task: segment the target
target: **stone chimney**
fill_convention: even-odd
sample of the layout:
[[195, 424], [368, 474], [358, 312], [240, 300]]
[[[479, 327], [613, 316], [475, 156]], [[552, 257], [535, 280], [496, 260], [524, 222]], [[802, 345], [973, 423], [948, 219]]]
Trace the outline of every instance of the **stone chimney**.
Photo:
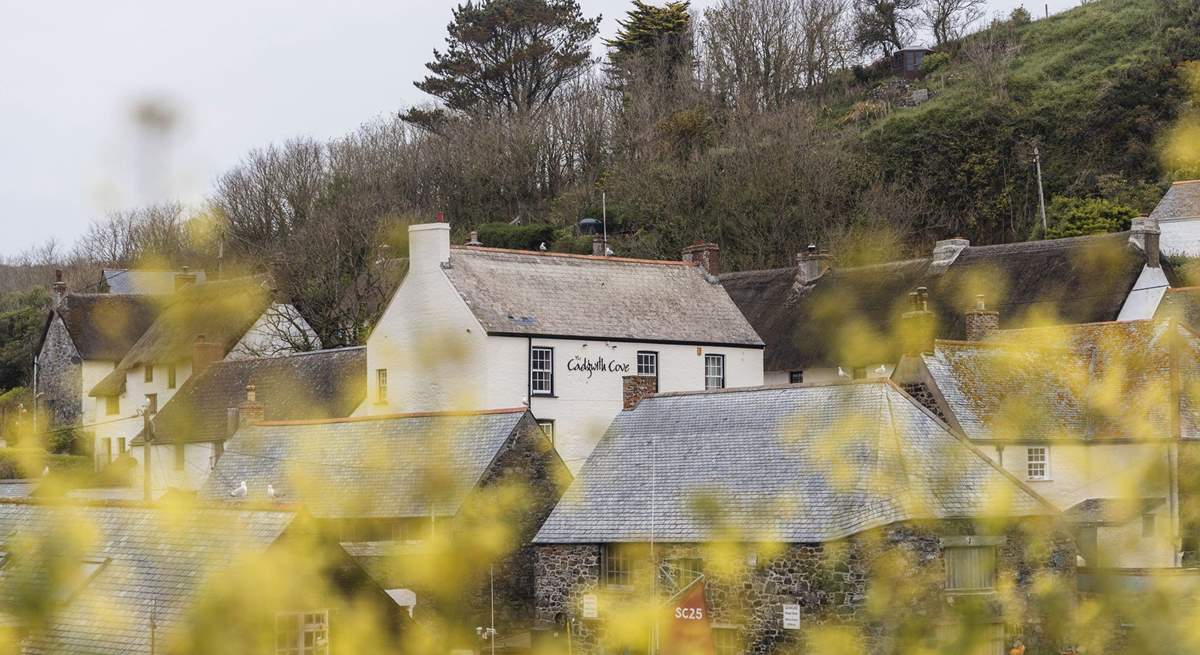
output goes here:
[[64, 280], [63, 269], [55, 269], [55, 281], [53, 285], [54, 299], [56, 307], [61, 306], [65, 298], [67, 291], [67, 286]]
[[816, 244], [809, 244], [804, 252], [795, 255], [795, 263], [798, 270], [798, 276], [800, 284], [809, 284], [824, 275], [831, 267], [832, 256], [827, 252], [818, 252]]
[[592, 246], [592, 256], [607, 256], [607, 249], [606, 236], [599, 234], [593, 235]]
[[1132, 220], [1131, 233], [1129, 239], [1129, 243], [1139, 249], [1144, 254], [1147, 266], [1154, 268], [1160, 267], [1160, 243], [1161, 231], [1156, 220], [1148, 217], [1139, 217]]
[[238, 428], [259, 423], [265, 420], [265, 407], [257, 401], [256, 394], [256, 386], [252, 384], [246, 386], [246, 399], [237, 407], [238, 423]]
[[682, 260], [688, 262], [695, 262], [711, 276], [719, 276], [721, 272], [720, 257], [720, 249], [717, 244], [706, 242], [697, 242], [692, 245], [685, 247], [682, 252]]
[[975, 307], [965, 314], [966, 341], [984, 341], [999, 328], [999, 311], [987, 310], [984, 295], [977, 295]]
[[197, 279], [196, 275], [191, 273], [188, 266], [181, 266], [181, 271], [175, 275], [175, 290], [177, 291], [184, 287], [196, 283]]
[[932, 352], [935, 335], [935, 326], [933, 313], [928, 310], [928, 291], [926, 287], [918, 287], [916, 291], [909, 294], [910, 304], [910, 310], [902, 315], [901, 330], [901, 341], [905, 355], [917, 355], [928, 352]]
[[954, 263], [963, 250], [970, 246], [969, 240], [962, 238], [953, 238], [937, 241], [933, 250], [932, 259], [930, 266], [931, 271], [937, 273], [943, 272]]
[[440, 268], [444, 264], [449, 262], [450, 246], [450, 228], [449, 224], [442, 222], [413, 225], [408, 227], [409, 243], [410, 269], [414, 271], [423, 271]]
[[193, 345], [192, 366], [191, 376], [195, 376], [201, 373], [210, 365], [214, 362], [219, 361], [224, 357], [223, 346], [218, 343], [207, 341], [204, 335], [198, 335]]
[[633, 410], [645, 398], [657, 393], [657, 386], [658, 380], [656, 376], [627, 375], [622, 377], [623, 399], [623, 410]]
[[468, 246], [483, 246], [482, 242], [478, 239], [478, 231], [473, 230], [469, 232], [468, 239], [465, 245]]

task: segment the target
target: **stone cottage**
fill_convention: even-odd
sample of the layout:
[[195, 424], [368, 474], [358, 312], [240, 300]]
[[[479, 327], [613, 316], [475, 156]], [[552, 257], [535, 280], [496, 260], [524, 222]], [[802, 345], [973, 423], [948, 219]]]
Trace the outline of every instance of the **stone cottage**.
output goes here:
[[[962, 652], [1000, 652], [1009, 640], [1020, 637], [1036, 652], [1055, 652], [1061, 638], [1046, 611], [1051, 601], [1071, 602], [1076, 552], [1053, 507], [1023, 483], [994, 464], [888, 380], [820, 386], [802, 385], [654, 395], [620, 414], [537, 535], [537, 613], [540, 625], [586, 653], [642, 648], [655, 633], [663, 649], [681, 647], [667, 642], [682, 621], [693, 621], [715, 653], [766, 653], [801, 647], [822, 628], [849, 631], [877, 652], [910, 652], [948, 638], [963, 646]], [[699, 583], [705, 592], [671, 614], [672, 604]]]
[[564, 464], [526, 407], [463, 413], [417, 413], [311, 421], [267, 421], [245, 425], [230, 439], [200, 494], [201, 498], [236, 505], [261, 502], [283, 502], [302, 506], [322, 531], [341, 543], [379, 583], [407, 602], [417, 623], [450, 625], [444, 637], [451, 646], [477, 646], [476, 626], [494, 627], [505, 641], [528, 633], [532, 621], [534, 556], [530, 542], [571, 477]]

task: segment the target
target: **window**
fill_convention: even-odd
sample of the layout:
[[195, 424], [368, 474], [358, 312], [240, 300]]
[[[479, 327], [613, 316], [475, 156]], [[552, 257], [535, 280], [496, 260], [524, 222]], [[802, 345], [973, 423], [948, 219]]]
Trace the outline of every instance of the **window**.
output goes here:
[[703, 575], [703, 561], [699, 558], [677, 558], [670, 561], [670, 572], [675, 590], [679, 592], [694, 582]]
[[1026, 451], [1027, 480], [1049, 480], [1048, 447], [1028, 447]]
[[328, 609], [319, 611], [298, 613], [281, 613], [276, 615], [276, 655], [329, 655], [329, 624]]
[[1155, 535], [1156, 527], [1156, 516], [1151, 513], [1142, 514], [1142, 538], [1150, 538]]
[[112, 461], [112, 442], [111, 438], [106, 437], [100, 439], [100, 454], [102, 458], [102, 463], [106, 464]]
[[387, 376], [388, 372], [386, 368], [376, 369], [376, 403], [385, 404], [387, 401], [388, 388], [387, 387], [388, 381]]
[[157, 394], [145, 394], [146, 404], [146, 412], [151, 415], [155, 415], [157, 412]]
[[734, 628], [714, 628], [712, 632], [714, 649], [714, 655], [739, 655], [743, 652], [740, 631]]
[[720, 389], [725, 387], [725, 359], [724, 355], [718, 355], [710, 354], [705, 356], [705, 389]]
[[104, 398], [105, 404], [105, 410], [107, 416], [115, 415], [119, 413], [119, 396], [107, 396]]
[[177, 385], [177, 376], [176, 367], [173, 363], [167, 366], [167, 389], [175, 389]]
[[944, 553], [946, 572], [946, 588], [947, 592], [971, 593], [990, 592], [994, 588], [996, 573], [996, 549], [994, 545], [946, 546]]
[[658, 373], [658, 353], [651, 351], [639, 351], [636, 355], [636, 363], [637, 375], [657, 377]]
[[144, 367], [144, 382], [149, 383], [153, 382], [154, 378], [154, 368], [152, 364], [145, 364]]
[[539, 419], [537, 423], [544, 433], [553, 445], [555, 438], [555, 421], [551, 419]]
[[804, 381], [804, 370], [798, 370], [796, 371], [791, 371], [789, 374], [789, 384], [802, 384]]
[[179, 471], [184, 471], [186, 460], [186, 449], [185, 444], [181, 442], [176, 442], [174, 449], [174, 470]]
[[627, 587], [631, 586], [632, 579], [631, 572], [632, 564], [629, 552], [620, 544], [606, 544], [602, 551], [602, 581], [605, 586]]
[[545, 347], [531, 347], [530, 354], [530, 392], [535, 395], [553, 395], [554, 391], [553, 362], [553, 348]]
[[856, 380], [865, 379], [867, 376], [866, 367], [854, 367], [852, 370], [852, 379]]
[[127, 447], [127, 441], [125, 437], [118, 437], [117, 440], [117, 455], [122, 455], [126, 453]]

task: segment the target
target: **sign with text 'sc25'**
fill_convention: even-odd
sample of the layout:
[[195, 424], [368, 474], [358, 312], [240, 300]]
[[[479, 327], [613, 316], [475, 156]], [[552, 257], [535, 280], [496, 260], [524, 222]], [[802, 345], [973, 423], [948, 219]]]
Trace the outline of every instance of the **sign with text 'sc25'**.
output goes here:
[[711, 627], [711, 621], [705, 597], [705, 584], [703, 578], [698, 578], [666, 607], [669, 612], [661, 637], [660, 655], [713, 655], [715, 649]]

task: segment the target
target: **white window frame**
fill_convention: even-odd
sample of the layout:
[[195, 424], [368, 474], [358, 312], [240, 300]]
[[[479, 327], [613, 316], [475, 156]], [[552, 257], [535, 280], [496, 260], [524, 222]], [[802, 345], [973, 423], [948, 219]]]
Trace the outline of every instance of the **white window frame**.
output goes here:
[[380, 368], [376, 370], [376, 397], [375, 402], [378, 404], [386, 404], [388, 393], [388, 368]]
[[[331, 643], [329, 613], [328, 608], [299, 612], [280, 612], [276, 614], [275, 641], [275, 655], [329, 655]], [[294, 634], [296, 638], [294, 644], [280, 643], [280, 629], [284, 624], [290, 629], [289, 634]], [[310, 634], [314, 635], [314, 645], [306, 645], [305, 637]], [[319, 636], [323, 634], [323, 642], [318, 642]]]
[[[530, 394], [534, 396], [554, 396], [554, 348], [547, 346], [531, 346], [529, 352], [529, 384]], [[545, 378], [539, 378], [534, 374], [543, 374]]]
[[726, 385], [726, 379], [725, 354], [704, 354], [704, 387], [706, 390], [711, 389], [723, 389]]
[[1027, 481], [1044, 481], [1051, 480], [1050, 453], [1050, 446], [1028, 446], [1026, 450], [1025, 468]]
[[[945, 593], [954, 595], [987, 594], [994, 593], [999, 574], [1000, 563], [999, 550], [1006, 540], [999, 536], [968, 535], [942, 538], [941, 542], [945, 571]], [[965, 565], [964, 559], [978, 563], [990, 564], [990, 572], [972, 575], [956, 570], [956, 566]], [[988, 578], [985, 584], [974, 586], [953, 586], [953, 581], [972, 578]], [[974, 558], [969, 557], [968, 553], [976, 553]]]
[[555, 443], [555, 419], [537, 419], [537, 425], [550, 440], [551, 444]]
[[656, 351], [638, 351], [636, 354], [636, 371], [638, 376], [658, 377], [658, 369], [659, 353]]
[[789, 384], [804, 384], [804, 370], [800, 369], [801, 370], [794, 370], [789, 372]]

